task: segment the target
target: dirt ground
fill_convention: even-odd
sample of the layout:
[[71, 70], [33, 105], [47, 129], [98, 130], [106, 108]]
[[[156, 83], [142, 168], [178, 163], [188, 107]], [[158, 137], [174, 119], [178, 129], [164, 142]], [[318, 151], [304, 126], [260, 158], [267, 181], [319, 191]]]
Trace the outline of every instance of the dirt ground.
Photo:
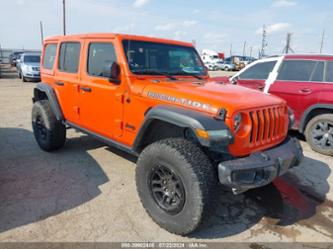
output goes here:
[[136, 191], [134, 177], [136, 159], [115, 149], [107, 147], [101, 143], [74, 130], [68, 130], [68, 140], [64, 148], [54, 153], [47, 153], [40, 150], [33, 137], [30, 120], [32, 91], [35, 83], [24, 83], [17, 79], [15, 74], [4, 68], [4, 79], [0, 79], [0, 241], [112, 241], [116, 242], [133, 241], [213, 241], [268, 242], [272, 241], [333, 242], [333, 178], [332, 174], [333, 158], [320, 155], [312, 151], [304, 141], [301, 142], [305, 152], [305, 160], [300, 166], [266, 187], [235, 196], [221, 189], [217, 189], [215, 203], [216, 209], [198, 232], [186, 238], [171, 234], [160, 228], [149, 218], [140, 204]]

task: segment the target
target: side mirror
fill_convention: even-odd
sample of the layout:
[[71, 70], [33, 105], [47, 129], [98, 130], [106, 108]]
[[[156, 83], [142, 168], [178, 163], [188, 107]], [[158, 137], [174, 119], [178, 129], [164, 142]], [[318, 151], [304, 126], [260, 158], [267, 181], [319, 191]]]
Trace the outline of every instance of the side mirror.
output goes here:
[[118, 63], [117, 62], [113, 62], [105, 65], [103, 72], [103, 76], [109, 78], [109, 82], [116, 84], [120, 84], [120, 67]]

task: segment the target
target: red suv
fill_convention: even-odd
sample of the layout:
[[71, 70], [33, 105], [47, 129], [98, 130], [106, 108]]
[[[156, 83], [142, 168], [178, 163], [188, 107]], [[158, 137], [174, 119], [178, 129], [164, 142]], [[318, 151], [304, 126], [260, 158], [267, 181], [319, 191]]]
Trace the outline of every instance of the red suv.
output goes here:
[[293, 128], [298, 130], [305, 135], [307, 141], [314, 151], [327, 155], [333, 155], [333, 55], [286, 55], [275, 57], [271, 57], [256, 61], [245, 68], [232, 77], [228, 79], [229, 82], [250, 88], [259, 90], [276, 95], [286, 100], [289, 106], [293, 110], [295, 117], [295, 123]]

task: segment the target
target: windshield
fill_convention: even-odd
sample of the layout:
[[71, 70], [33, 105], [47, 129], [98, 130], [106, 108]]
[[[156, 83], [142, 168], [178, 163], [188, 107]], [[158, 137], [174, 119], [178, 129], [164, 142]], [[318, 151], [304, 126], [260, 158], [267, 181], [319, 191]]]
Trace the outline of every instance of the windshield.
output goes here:
[[194, 48], [190, 47], [169, 44], [132, 40], [123, 40], [123, 46], [131, 72], [138, 74], [160, 75], [164, 74], [173, 75], [191, 75], [202, 76], [207, 74], [206, 70], [198, 54]]
[[39, 63], [40, 61], [40, 56], [36, 56], [38, 55], [34, 56], [24, 56], [24, 62], [33, 63]]

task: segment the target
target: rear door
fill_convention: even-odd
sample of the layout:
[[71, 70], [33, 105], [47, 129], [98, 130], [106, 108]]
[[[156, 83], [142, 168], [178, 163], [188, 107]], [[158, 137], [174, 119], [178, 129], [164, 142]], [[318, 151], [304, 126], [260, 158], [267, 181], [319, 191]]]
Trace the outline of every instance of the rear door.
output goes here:
[[77, 123], [79, 119], [78, 97], [79, 75], [79, 67], [80, 57], [82, 46], [81, 41], [71, 41], [69, 42], [62, 42], [60, 46], [58, 58], [58, 63], [57, 67], [55, 71], [54, 82], [54, 87], [58, 95], [58, 97], [65, 119], [73, 123]]
[[117, 62], [116, 48], [113, 40], [97, 39], [85, 41], [83, 65], [82, 68], [79, 99], [80, 105], [80, 123], [84, 128], [104, 136], [117, 140], [123, 133], [123, 114], [124, 92], [124, 83], [117, 84], [110, 82], [106, 71], [113, 62]]
[[238, 75], [237, 82], [237, 84], [246, 87], [253, 89], [262, 91], [265, 87], [265, 83], [269, 75], [273, 70], [275, 65], [276, 65], [277, 60], [273, 60], [271, 61], [265, 61], [256, 63], [250, 66]]
[[312, 105], [317, 104], [323, 87], [325, 61], [307, 60], [300, 60], [285, 60], [280, 67], [276, 81], [270, 86], [269, 92], [272, 94], [280, 97], [287, 101], [288, 105], [294, 112], [296, 120], [295, 127], [296, 128], [305, 110]]

